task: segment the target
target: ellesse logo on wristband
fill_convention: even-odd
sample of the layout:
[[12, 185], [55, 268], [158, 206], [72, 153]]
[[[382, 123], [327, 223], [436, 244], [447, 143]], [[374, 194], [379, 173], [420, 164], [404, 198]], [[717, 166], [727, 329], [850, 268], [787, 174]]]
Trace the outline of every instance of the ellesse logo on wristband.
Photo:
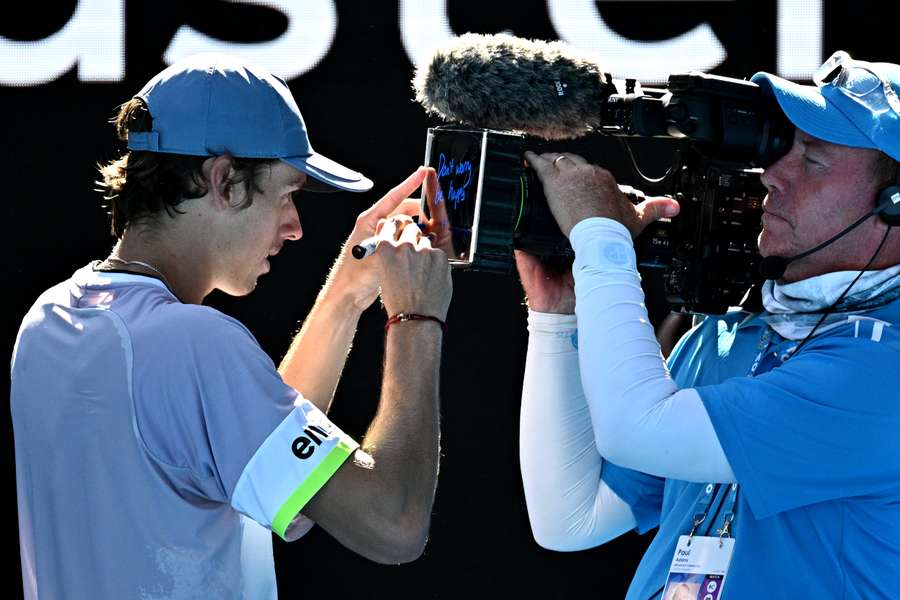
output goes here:
[[328, 432], [316, 425], [308, 425], [303, 431], [305, 435], [301, 435], [294, 440], [292, 444], [292, 451], [296, 457], [302, 460], [310, 458], [314, 453], [317, 447], [322, 444], [323, 439], [328, 437]]

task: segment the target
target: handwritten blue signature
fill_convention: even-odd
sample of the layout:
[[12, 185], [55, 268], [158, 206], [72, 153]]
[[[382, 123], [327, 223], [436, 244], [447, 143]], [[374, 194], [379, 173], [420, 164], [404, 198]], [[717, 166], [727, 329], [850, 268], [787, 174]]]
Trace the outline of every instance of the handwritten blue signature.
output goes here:
[[[460, 203], [464, 202], [467, 198], [467, 190], [473, 179], [473, 168], [472, 161], [457, 161], [452, 158], [448, 161], [445, 155], [442, 152], [439, 156], [437, 175], [439, 180], [443, 178], [450, 177], [449, 187], [447, 195], [447, 200], [453, 204], [453, 208], [456, 209]], [[435, 202], [440, 204], [444, 199], [443, 195], [439, 189]], [[466, 178], [462, 184], [458, 186], [455, 182], [462, 177]]]

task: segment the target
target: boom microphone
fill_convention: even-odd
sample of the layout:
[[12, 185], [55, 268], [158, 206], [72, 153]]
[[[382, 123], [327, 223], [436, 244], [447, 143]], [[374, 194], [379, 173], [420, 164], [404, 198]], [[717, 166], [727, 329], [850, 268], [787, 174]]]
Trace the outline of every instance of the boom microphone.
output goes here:
[[429, 113], [438, 115], [444, 119], [479, 127], [519, 131], [549, 140], [571, 139], [585, 135], [601, 125], [600, 112], [607, 97], [617, 90], [611, 78], [589, 55], [583, 54], [563, 42], [548, 42], [528, 40], [505, 34], [487, 35], [469, 33], [456, 38], [448, 45], [436, 49], [431, 59], [418, 67], [413, 82], [417, 100]]

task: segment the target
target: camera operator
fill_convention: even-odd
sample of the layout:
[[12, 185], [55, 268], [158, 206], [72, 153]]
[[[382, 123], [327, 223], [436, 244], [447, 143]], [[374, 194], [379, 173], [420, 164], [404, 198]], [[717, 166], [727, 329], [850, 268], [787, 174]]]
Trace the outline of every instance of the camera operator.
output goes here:
[[[763, 312], [734, 311], [706, 318], [681, 339], [667, 361], [663, 359], [644, 305], [632, 241], [650, 221], [678, 214], [676, 201], [656, 197], [636, 206], [626, 201], [609, 172], [573, 154], [525, 155], [541, 179], [552, 213], [575, 249], [574, 278], [555, 277], [531, 255], [517, 252], [518, 270], [528, 298], [530, 331], [521, 420], [521, 465], [529, 516], [537, 543], [552, 550], [571, 551], [600, 545], [632, 529], [642, 533], [659, 528], [635, 574], [627, 599], [660, 598], [681, 556], [700, 540], [718, 540], [730, 599], [764, 597], [900, 597], [900, 375], [900, 236], [884, 212], [896, 214], [900, 152], [900, 65], [855, 61], [841, 51], [819, 68], [813, 86], [802, 86], [762, 72], [752, 79], [772, 95], [797, 130], [791, 149], [761, 175], [767, 189], [759, 245], [761, 255], [784, 257], [784, 274], [762, 284]], [[711, 574], [713, 567], [701, 564], [694, 572]]]

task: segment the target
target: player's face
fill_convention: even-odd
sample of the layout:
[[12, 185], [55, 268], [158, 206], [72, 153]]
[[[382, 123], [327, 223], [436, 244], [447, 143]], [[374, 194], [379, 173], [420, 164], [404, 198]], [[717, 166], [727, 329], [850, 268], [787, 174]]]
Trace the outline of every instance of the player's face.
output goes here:
[[291, 195], [302, 187], [307, 176], [290, 166], [279, 161], [272, 164], [268, 174], [264, 171], [257, 181], [262, 191], [255, 194], [251, 206], [241, 209], [235, 208], [231, 216], [228, 231], [221, 239], [217, 254], [221, 257], [217, 287], [228, 294], [238, 296], [250, 293], [256, 286], [258, 278], [270, 270], [269, 257], [279, 253], [285, 241], [301, 239], [302, 233], [298, 212]]
[[[769, 191], [763, 203], [762, 230], [759, 237], [759, 248], [762, 255], [788, 257], [802, 253], [831, 238], [873, 208], [877, 186], [873, 176], [873, 167], [878, 153], [874, 150], [842, 146], [822, 141], [797, 129], [792, 149], [787, 154], [766, 170], [760, 179]], [[875, 228], [878, 222], [875, 217], [821, 251], [791, 263], [783, 279], [787, 281], [795, 281], [827, 272], [854, 268], [862, 258], [862, 265], [871, 257], [871, 239], [881, 239]]]

